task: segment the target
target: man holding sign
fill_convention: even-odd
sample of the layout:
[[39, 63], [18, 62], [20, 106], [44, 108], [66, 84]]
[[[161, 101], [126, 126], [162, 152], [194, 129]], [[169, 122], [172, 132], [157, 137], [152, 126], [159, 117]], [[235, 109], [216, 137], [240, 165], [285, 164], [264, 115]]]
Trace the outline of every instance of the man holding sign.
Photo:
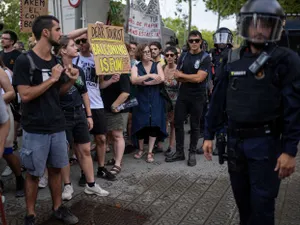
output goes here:
[[[79, 66], [84, 71], [89, 98], [92, 115], [87, 115], [87, 117], [92, 117], [94, 124], [93, 128], [90, 132], [95, 137], [98, 166], [97, 177], [103, 178], [111, 181], [116, 180], [116, 177], [112, 174], [104, 167], [105, 163], [106, 143], [106, 135], [107, 131], [103, 101], [101, 95], [99, 83], [99, 76], [96, 75], [94, 56], [90, 51], [90, 45], [87, 38], [87, 34], [85, 33], [76, 39], [75, 41], [80, 51], [79, 57], [74, 59], [73, 63]], [[79, 186], [84, 186], [86, 182], [85, 176], [82, 172], [79, 182]]]

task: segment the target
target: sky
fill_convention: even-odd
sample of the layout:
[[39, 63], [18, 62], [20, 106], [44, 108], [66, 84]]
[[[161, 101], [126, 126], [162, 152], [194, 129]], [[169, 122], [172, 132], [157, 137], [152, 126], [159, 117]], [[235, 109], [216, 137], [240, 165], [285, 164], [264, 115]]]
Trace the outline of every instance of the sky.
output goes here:
[[[211, 31], [215, 31], [217, 27], [217, 20], [218, 18], [216, 14], [215, 14], [211, 11], [205, 12], [205, 3], [201, 0], [196, 0], [195, 4], [194, 2], [192, 3], [196, 5], [197, 6], [193, 6], [192, 17], [192, 25], [198, 26], [199, 30], [205, 29]], [[163, 18], [170, 17], [168, 16], [175, 18], [175, 14], [174, 13], [176, 10], [176, 0], [159, 0], [160, 2], [160, 6], [161, 14]], [[235, 17], [229, 18], [231, 19], [221, 21], [220, 26], [221, 27], [226, 27], [232, 30], [236, 30], [236, 22]], [[183, 9], [187, 14], [188, 12], [188, 7], [187, 3], [183, 3]], [[148, 1], [146, 0], [146, 2], [150, 2]]]

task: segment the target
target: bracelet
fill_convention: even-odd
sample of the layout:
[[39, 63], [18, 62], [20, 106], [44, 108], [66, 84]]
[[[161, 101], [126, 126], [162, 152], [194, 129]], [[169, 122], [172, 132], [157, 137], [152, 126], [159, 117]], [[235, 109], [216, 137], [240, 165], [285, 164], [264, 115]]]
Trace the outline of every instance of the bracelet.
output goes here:
[[86, 118], [92, 118], [91, 114], [90, 116], [86, 116]]

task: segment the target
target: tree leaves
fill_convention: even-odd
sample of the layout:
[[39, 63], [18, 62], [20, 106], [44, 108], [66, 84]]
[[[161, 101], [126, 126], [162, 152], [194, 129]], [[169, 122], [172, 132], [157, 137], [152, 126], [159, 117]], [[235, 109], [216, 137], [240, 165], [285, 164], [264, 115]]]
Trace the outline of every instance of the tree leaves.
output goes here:
[[[220, 13], [220, 15], [223, 19], [229, 16], [239, 13], [240, 10], [243, 5], [247, 0], [203, 0], [204, 4], [205, 2], [206, 9], [212, 11], [216, 13]], [[279, 0], [279, 2], [284, 9], [286, 13], [293, 13], [300, 12], [300, 7], [299, 0]]]
[[29, 34], [25, 34], [20, 32], [20, 25], [19, 27], [20, 19], [20, 1], [18, 0], [3, 0], [0, 4], [0, 18], [3, 20], [4, 24], [4, 30], [11, 30], [15, 32], [18, 36], [19, 40], [23, 42], [26, 46], [27, 45], [28, 39], [31, 35]]

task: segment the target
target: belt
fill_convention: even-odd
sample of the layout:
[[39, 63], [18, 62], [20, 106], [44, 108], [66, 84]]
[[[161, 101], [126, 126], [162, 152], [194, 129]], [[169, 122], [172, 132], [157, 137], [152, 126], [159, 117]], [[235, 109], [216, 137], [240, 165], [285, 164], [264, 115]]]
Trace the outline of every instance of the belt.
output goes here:
[[70, 112], [74, 112], [79, 110], [83, 108], [82, 107], [80, 104], [80, 106], [72, 107], [63, 108], [63, 111]]
[[278, 129], [274, 126], [272, 126], [269, 124], [265, 124], [264, 126], [247, 128], [228, 128], [228, 136], [240, 138], [251, 138], [260, 137], [271, 136], [275, 136], [279, 135]]

